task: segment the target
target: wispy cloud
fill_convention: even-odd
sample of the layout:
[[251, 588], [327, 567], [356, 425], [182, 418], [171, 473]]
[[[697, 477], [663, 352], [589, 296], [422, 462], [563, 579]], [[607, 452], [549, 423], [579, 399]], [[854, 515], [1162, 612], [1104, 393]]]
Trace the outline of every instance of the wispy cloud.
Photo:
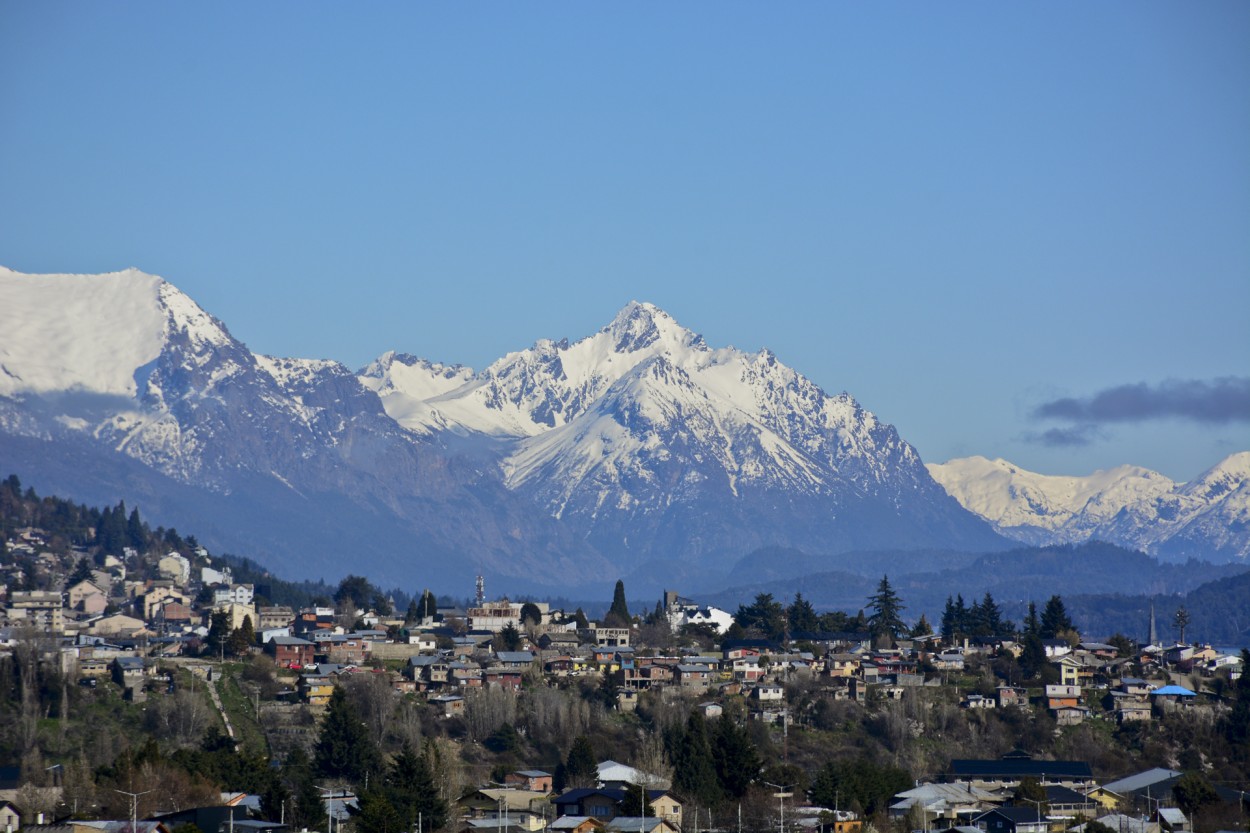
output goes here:
[[1024, 435], [1024, 439], [1028, 442], [1049, 447], [1076, 447], [1087, 446], [1098, 440], [1104, 439], [1107, 434], [1095, 424], [1089, 423], [1083, 423], [1074, 426], [1051, 428], [1041, 432], [1031, 432]]
[[[1072, 397], [1056, 399], [1042, 404], [1033, 411], [1032, 418], [1062, 420], [1077, 424], [1070, 429], [1053, 429], [1037, 436], [1042, 437], [1055, 431], [1084, 431], [1088, 437], [1090, 429], [1105, 423], [1131, 423], [1167, 418], [1176, 418], [1211, 424], [1250, 421], [1250, 377], [1222, 377], [1210, 381], [1170, 379], [1153, 386], [1146, 383], [1129, 384], [1105, 389], [1085, 398]], [[1057, 446], [1087, 444], [1088, 439], [1084, 442], [1056, 442]]]

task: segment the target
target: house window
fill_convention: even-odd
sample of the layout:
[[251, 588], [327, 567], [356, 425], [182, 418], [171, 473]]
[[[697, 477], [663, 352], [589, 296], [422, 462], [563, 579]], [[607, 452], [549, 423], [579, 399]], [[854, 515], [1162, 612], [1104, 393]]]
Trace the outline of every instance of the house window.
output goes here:
[[590, 815], [597, 817], [607, 817], [611, 815], [611, 808], [606, 805], [593, 805], [589, 808], [591, 811]]

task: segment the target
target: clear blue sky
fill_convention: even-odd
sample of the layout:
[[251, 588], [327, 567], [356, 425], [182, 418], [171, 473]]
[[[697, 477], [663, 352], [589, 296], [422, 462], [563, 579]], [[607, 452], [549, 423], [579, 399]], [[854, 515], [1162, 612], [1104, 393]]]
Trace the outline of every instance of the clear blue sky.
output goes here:
[[[1185, 480], [1250, 442], [1250, 420], [1239, 400], [1250, 377], [1250, 3], [439, 3], [9, 3], [0, 4], [0, 264], [24, 271], [102, 272], [134, 265], [175, 282], [259, 353], [338, 359], [356, 368], [389, 348], [478, 367], [539, 337], [579, 337], [600, 328], [629, 299], [654, 301], [713, 344], [768, 348], [831, 392], [848, 390], [935, 462], [976, 452], [1049, 473], [1080, 473], [1131, 461]], [[1036, 411], [1049, 401], [1145, 383], [1142, 409], [1106, 419], [1093, 409]], [[1167, 399], [1180, 390], [1201, 400], [1179, 410]], [[1231, 417], [1215, 400], [1232, 390]]]

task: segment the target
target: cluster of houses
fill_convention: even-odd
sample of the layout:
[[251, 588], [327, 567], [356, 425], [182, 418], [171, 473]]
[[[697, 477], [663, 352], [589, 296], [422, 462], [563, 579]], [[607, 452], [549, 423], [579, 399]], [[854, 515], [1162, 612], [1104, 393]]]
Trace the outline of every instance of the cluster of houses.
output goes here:
[[[944, 685], [976, 655], [1021, 650], [1008, 639], [963, 640], [953, 646], [934, 636], [898, 641], [888, 649], [874, 645], [869, 634], [837, 633], [793, 634], [789, 643], [747, 639], [723, 640], [715, 653], [692, 648], [662, 651], [636, 643], [636, 629], [585, 622], [546, 604], [486, 600], [482, 594], [467, 608], [445, 608], [418, 622], [357, 610], [346, 616], [330, 607], [293, 608], [259, 603], [253, 585], [234, 582], [229, 567], [214, 566], [206, 551], [198, 550], [193, 559], [174, 551], [156, 559], [144, 578], [127, 578], [126, 563], [136, 564], [137, 553], [105, 557], [102, 566], [60, 590], [5, 591], [0, 643], [32, 630], [57, 638], [63, 666], [89, 677], [111, 675], [140, 697], [139, 665], [199, 652], [214, 614], [233, 631], [249, 625], [257, 641], [253, 648], [300, 677], [288, 696], [312, 706], [324, 706], [341, 674], [388, 673], [397, 692], [418, 692], [449, 716], [463, 710], [465, 693], [480, 686], [519, 689], [527, 678], [606, 677], [614, 685], [619, 708], [632, 710], [641, 691], [658, 689], [694, 696], [745, 695], [754, 716], [774, 722], [786, 713], [783, 683], [800, 676], [824, 683], [831, 698], [864, 702], [871, 698], [901, 699], [909, 687]], [[1147, 721], [1164, 708], [1181, 708], [1199, 701], [1199, 694], [1179, 683], [1185, 675], [1240, 674], [1239, 658], [1202, 645], [1147, 646], [1125, 658], [1112, 645], [1046, 640], [1045, 649], [1059, 680], [1036, 693], [1010, 686], [967, 694], [962, 701], [967, 709], [1043, 707], [1065, 726], [1098, 716], [1120, 721]], [[694, 623], [723, 634], [734, 620], [731, 614], [666, 591], [660, 607], [673, 630]], [[37, 530], [24, 530], [8, 549], [64, 567], [65, 560], [39, 549], [44, 544]], [[514, 628], [521, 644], [500, 650], [500, 633]]]
[[[449, 719], [463, 713], [474, 689], [518, 691], [528, 683], [588, 677], [603, 681], [621, 710], [633, 710], [644, 690], [688, 699], [709, 718], [720, 716], [724, 696], [741, 696], [752, 718], [785, 724], [789, 715], [785, 684], [802, 679], [822, 687], [829, 698], [861, 702], [905, 698], [909, 689], [957, 685], [976, 656], [1021, 651], [1019, 644], [1000, 639], [945, 643], [938, 637], [907, 638], [884, 648], [865, 633], [803, 633], [784, 643], [762, 639], [722, 639], [716, 650], [639, 645], [637, 629], [586, 621], [544, 603], [477, 600], [464, 608], [445, 608], [419, 621], [326, 607], [293, 608], [259, 603], [254, 586], [239, 582], [200, 551], [194, 561], [174, 551], [156, 560], [154, 577], [127, 578], [126, 567], [138, 554], [106, 558], [101, 568], [59, 590], [5, 592], [0, 644], [39, 633], [49, 638], [65, 670], [74, 669], [85, 682], [109, 677], [136, 701], [159, 682], [157, 669], [201, 649], [215, 613], [232, 630], [252, 630], [256, 641], [244, 650], [266, 653], [294, 684], [280, 696], [315, 709], [323, 707], [347, 674], [383, 674], [397, 694], [416, 694]], [[999, 761], [954, 761], [946, 782], [920, 785], [895, 797], [890, 814], [914, 820], [924, 830], [958, 829], [963, 833], [1050, 833], [1068, 829], [1075, 818], [1110, 818], [1113, 829], [1138, 833], [1182, 833], [1188, 822], [1158, 801], [1180, 773], [1157, 769], [1120, 783], [1096, 785], [1086, 764], [1010, 756]], [[1201, 695], [1181, 683], [1193, 676], [1242, 673], [1239, 658], [1202, 645], [1147, 646], [1124, 658], [1112, 645], [1050, 640], [1044, 645], [1057, 682], [1034, 691], [1007, 685], [960, 695], [966, 709], [1046, 708], [1061, 725], [1089, 720], [1148, 721], [1165, 710], [1199, 706]], [[598, 785], [554, 795], [549, 774], [529, 769], [509, 775], [506, 785], [476, 790], [459, 802], [460, 830], [676, 833], [697, 823], [683, 823], [681, 804], [654, 779], [610, 760], [600, 766]], [[666, 592], [660, 606], [674, 632], [691, 623], [725, 633], [733, 615]], [[798, 827], [834, 826], [832, 833], [857, 833], [858, 820], [844, 812], [821, 815], [795, 807], [789, 821]], [[644, 818], [622, 813], [627, 783], [645, 785], [653, 812]], [[1047, 792], [1046, 806], [1016, 806], [1011, 797], [1023, 778], [1035, 779]], [[44, 560], [38, 531], [26, 530], [9, 549]], [[1133, 815], [1140, 793], [1155, 790], [1153, 809]], [[230, 825], [266, 824], [230, 810]], [[148, 833], [164, 833], [170, 819], [155, 818]], [[198, 826], [207, 833], [222, 829], [206, 815]], [[88, 833], [74, 823], [46, 833]], [[204, 659], [199, 673], [211, 674], [211, 658]], [[351, 798], [345, 794], [337, 798], [341, 811]]]
[[[1091, 820], [1126, 833], [1191, 833], [1191, 820], [1170, 801], [1172, 787], [1183, 775], [1177, 770], [1155, 768], [1104, 784], [1097, 783], [1087, 762], [1037, 759], [1018, 751], [994, 760], [953, 760], [943, 781], [918, 784], [892, 797], [887, 814], [896, 824], [919, 833], [1083, 833]], [[449, 828], [456, 833], [709, 833], [719, 829], [697, 808], [687, 808], [660, 778], [610, 759], [599, 764], [593, 785], [553, 791], [553, 774], [533, 769], [510, 772], [502, 782], [467, 790], [453, 803]], [[218, 805], [159, 813], [139, 822], [135, 829], [147, 833], [166, 833], [183, 824], [192, 823], [205, 833], [290, 833], [287, 825], [261, 820], [259, 796], [228, 792]], [[802, 795], [781, 794], [777, 817], [768, 825], [789, 833], [861, 833], [866, 823], [854, 811], [803, 805]], [[131, 833], [129, 822], [60, 820], [53, 822], [42, 817], [23, 818], [12, 800], [0, 798], [0, 820], [10, 832], [21, 828], [30, 833]], [[335, 789], [322, 796], [331, 831], [349, 821], [358, 799], [350, 790]], [[1044, 798], [1022, 798], [1021, 784], [1027, 780], [1044, 792]], [[1244, 802], [1250, 795], [1219, 786], [1221, 799]], [[638, 815], [638, 789], [646, 793], [645, 815]], [[421, 820], [414, 820], [410, 829], [417, 830]]]

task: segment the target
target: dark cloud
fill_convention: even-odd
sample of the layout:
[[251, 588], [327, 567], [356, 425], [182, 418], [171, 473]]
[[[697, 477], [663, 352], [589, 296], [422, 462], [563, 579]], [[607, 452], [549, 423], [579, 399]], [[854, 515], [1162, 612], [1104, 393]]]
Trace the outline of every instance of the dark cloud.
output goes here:
[[1091, 423], [1084, 423], [1075, 426], [1052, 428], [1042, 432], [1025, 434], [1024, 439], [1029, 442], [1049, 447], [1076, 447], [1087, 446], [1105, 437], [1105, 433], [1096, 425]]
[[1250, 377], [1224, 377], [1211, 380], [1167, 380], [1154, 386], [1144, 383], [1124, 385], [1103, 390], [1087, 398], [1063, 398], [1044, 403], [1035, 409], [1032, 416], [1037, 419], [1054, 419], [1070, 421], [1085, 427], [1103, 423], [1136, 422], [1165, 418], [1177, 418], [1212, 424], [1250, 421]]

